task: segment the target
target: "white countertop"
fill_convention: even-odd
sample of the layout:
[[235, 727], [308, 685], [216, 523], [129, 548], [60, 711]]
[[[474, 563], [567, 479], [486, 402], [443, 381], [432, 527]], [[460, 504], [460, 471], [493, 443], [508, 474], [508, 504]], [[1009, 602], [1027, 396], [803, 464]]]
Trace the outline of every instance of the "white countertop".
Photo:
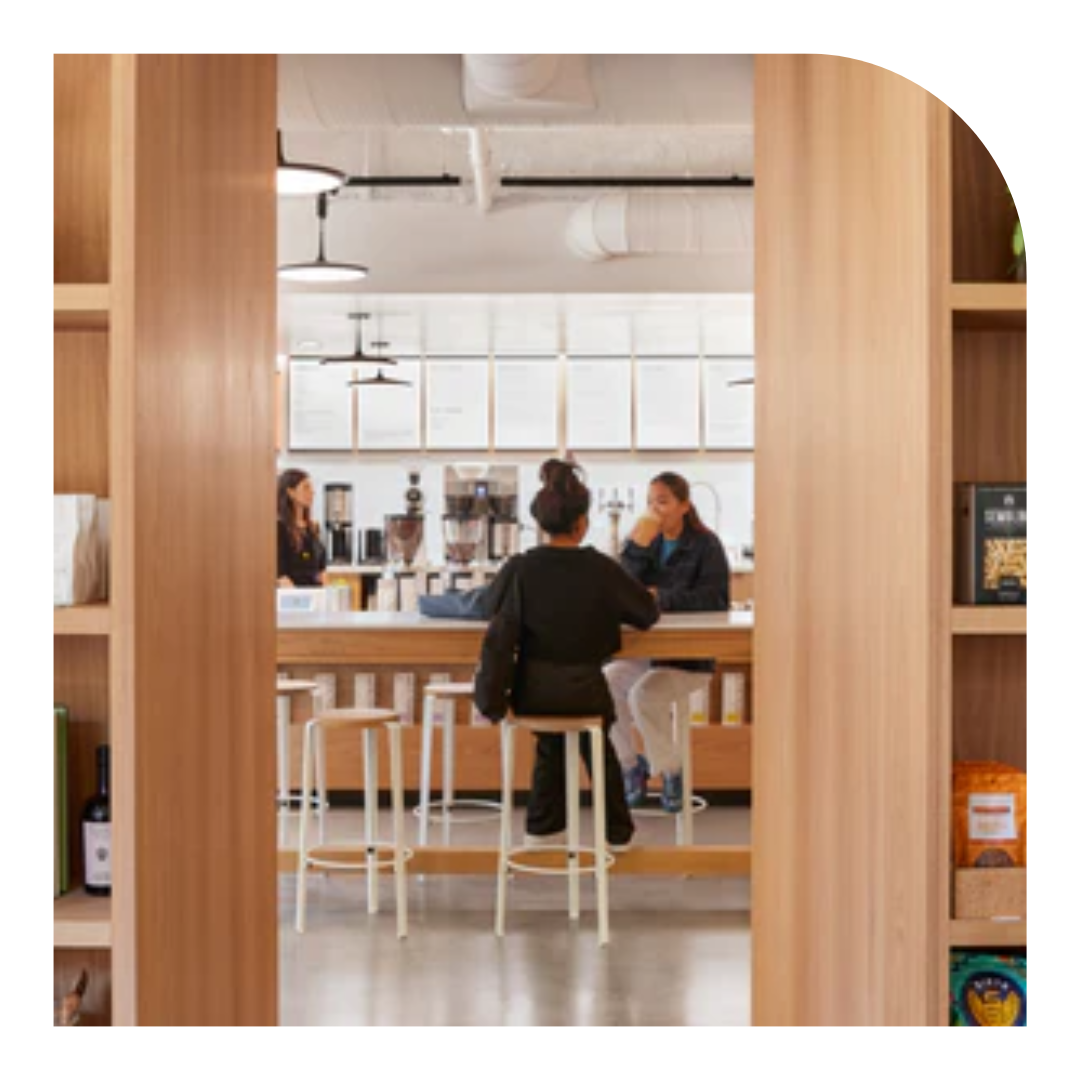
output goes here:
[[[278, 615], [277, 630], [299, 631], [308, 630], [318, 631], [337, 630], [378, 631], [455, 630], [475, 632], [486, 625], [483, 621], [431, 618], [415, 613], [385, 613], [348, 611], [304, 614], [288, 613]], [[755, 614], [751, 611], [664, 614], [648, 633], [692, 630], [742, 632], [753, 629]]]

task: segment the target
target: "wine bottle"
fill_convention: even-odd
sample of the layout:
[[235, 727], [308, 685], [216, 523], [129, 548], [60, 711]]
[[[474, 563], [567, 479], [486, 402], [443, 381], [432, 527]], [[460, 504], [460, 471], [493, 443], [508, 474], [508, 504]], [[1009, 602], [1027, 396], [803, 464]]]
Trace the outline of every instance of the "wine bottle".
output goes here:
[[109, 791], [109, 746], [101, 745], [96, 752], [98, 781], [96, 794], [87, 801], [82, 816], [82, 829], [84, 860], [84, 880], [86, 892], [98, 896], [108, 896], [111, 892], [111, 821]]

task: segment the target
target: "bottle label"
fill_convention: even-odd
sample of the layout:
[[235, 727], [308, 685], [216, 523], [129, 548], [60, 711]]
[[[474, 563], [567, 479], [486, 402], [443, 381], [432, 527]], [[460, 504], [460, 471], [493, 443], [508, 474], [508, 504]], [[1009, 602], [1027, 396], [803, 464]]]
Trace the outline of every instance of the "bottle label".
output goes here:
[[84, 854], [86, 885], [99, 887], [111, 887], [111, 823], [91, 823], [83, 824]]

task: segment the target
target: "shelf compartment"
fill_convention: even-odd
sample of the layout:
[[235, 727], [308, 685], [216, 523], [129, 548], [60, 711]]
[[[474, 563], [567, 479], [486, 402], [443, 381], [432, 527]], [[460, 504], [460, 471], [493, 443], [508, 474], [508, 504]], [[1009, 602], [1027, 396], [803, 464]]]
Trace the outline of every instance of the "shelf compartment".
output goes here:
[[80, 635], [85, 636], [108, 636], [111, 631], [111, 609], [107, 602], [54, 608], [54, 636]]
[[949, 939], [951, 947], [978, 948], [1026, 947], [1026, 919], [1004, 919], [962, 920], [952, 919], [950, 923]]
[[111, 898], [91, 897], [81, 888], [60, 897], [54, 901], [54, 948], [86, 948], [109, 949], [112, 943], [111, 914]]
[[78, 285], [54, 285], [54, 330], [108, 330], [110, 314], [111, 292], [108, 284]]
[[996, 607], [959, 605], [952, 608], [952, 630], [954, 635], [1027, 635], [1027, 606], [1004, 606]]

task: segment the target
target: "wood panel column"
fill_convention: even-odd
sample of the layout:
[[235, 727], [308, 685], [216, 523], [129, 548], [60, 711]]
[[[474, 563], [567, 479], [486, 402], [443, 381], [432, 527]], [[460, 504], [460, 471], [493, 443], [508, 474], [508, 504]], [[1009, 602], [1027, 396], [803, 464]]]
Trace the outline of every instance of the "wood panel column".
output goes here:
[[757, 371], [756, 534], [760, 572], [756, 580], [753, 927], [753, 1019], [756, 1024], [929, 1024], [941, 1016], [941, 960], [947, 911], [944, 776], [948, 597], [940, 551], [947, 542], [947, 502], [935, 456], [944, 452], [943, 345], [948, 329], [944, 288], [948, 237], [941, 199], [943, 105], [920, 87], [886, 70], [834, 56], [760, 56], [756, 63], [756, 309]]
[[127, 704], [114, 719], [126, 755], [115, 763], [126, 805], [118, 806], [114, 965], [126, 973], [115, 1007], [116, 1022], [146, 1024], [275, 1024], [277, 1016], [276, 877], [274, 821], [274, 464], [276, 58], [272, 56], [144, 55], [130, 58], [130, 91], [116, 122], [132, 136], [123, 138], [127, 209], [113, 234], [113, 280], [125, 291], [114, 312], [113, 374], [121, 394], [110, 449], [116, 486], [133, 510], [114, 550], [123, 606], [114, 616], [126, 628], [110, 669]]

